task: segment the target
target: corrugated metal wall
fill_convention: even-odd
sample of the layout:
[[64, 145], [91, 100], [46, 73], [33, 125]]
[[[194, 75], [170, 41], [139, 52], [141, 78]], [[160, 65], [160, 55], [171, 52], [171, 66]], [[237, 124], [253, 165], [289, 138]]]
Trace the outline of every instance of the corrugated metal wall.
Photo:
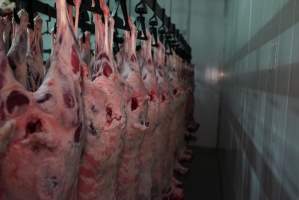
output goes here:
[[224, 150], [221, 156], [225, 174], [223, 178], [225, 199], [249, 200], [274, 200], [278, 199], [285, 200], [299, 198], [299, 117], [299, 91], [298, 87], [299, 79], [299, 23], [299, 1], [293, 0], [227, 0], [225, 50], [225, 65], [223, 66], [224, 78], [221, 83], [222, 88], [219, 130], [219, 146]]

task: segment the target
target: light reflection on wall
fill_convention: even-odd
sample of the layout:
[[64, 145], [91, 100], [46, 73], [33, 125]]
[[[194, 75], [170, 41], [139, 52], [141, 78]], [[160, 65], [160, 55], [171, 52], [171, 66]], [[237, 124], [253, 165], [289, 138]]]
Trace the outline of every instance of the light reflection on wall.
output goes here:
[[207, 67], [205, 71], [205, 79], [208, 83], [212, 84], [216, 84], [225, 77], [225, 73], [219, 69], [217, 68], [219, 67]]

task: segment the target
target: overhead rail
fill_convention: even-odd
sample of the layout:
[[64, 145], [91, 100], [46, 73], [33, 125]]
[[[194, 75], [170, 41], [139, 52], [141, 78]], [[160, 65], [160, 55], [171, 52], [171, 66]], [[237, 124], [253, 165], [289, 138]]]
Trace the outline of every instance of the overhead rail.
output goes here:
[[[166, 29], [168, 34], [171, 34], [171, 38], [175, 38], [176, 45], [173, 45], [173, 49], [177, 52], [176, 53], [186, 60], [190, 62], [192, 58], [192, 50], [190, 46], [186, 41], [182, 34], [176, 29], [175, 25], [171, 22], [171, 18], [165, 14], [165, 9], [160, 6], [155, 0], [142, 0], [154, 13], [162, 22]], [[15, 0], [17, 5], [21, 5], [27, 9], [29, 13], [34, 13], [38, 12], [48, 16], [52, 18], [56, 18], [56, 8], [46, 3], [44, 3], [38, 0], [31, 1], [23, 0]], [[116, 28], [129, 31], [128, 18], [126, 0], [115, 0], [116, 3], [120, 5], [123, 15], [123, 20], [119, 19], [115, 20], [115, 26]], [[102, 11], [99, 5], [97, 3], [93, 8], [92, 5], [91, 0], [83, 0], [81, 6], [81, 12], [85, 12], [89, 11], [95, 13], [102, 14]], [[95, 32], [95, 28], [93, 24], [88, 21], [80, 21], [79, 26], [82, 30], [90, 31], [93, 35]], [[74, 5], [72, 0], [67, 0], [68, 4]]]

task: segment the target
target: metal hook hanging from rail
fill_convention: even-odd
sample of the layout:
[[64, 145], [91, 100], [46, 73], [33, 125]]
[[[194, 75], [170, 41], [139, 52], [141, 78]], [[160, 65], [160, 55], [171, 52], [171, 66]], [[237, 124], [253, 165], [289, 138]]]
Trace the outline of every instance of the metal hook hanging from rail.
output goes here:
[[137, 16], [137, 18], [135, 22], [137, 29], [137, 38], [141, 40], [145, 40], [149, 39], [147, 37], [146, 31], [145, 18], [143, 15], [147, 14], [147, 8], [143, 0], [141, 0], [135, 7], [135, 12], [140, 16]]
[[157, 28], [156, 28], [158, 25], [158, 20], [156, 14], [156, 8], [157, 0], [153, 0], [154, 2], [154, 9], [153, 16], [149, 19], [150, 31], [153, 36], [152, 45], [153, 47], [157, 47], [158, 45], [158, 37]]
[[[143, 0], [144, 3], [155, 12], [156, 16], [162, 21], [162, 25], [159, 28], [160, 40], [162, 40], [163, 41], [166, 35], [163, 34], [166, 33], [176, 33], [176, 29], [175, 31], [173, 26], [171, 22], [170, 17], [166, 16], [165, 11], [158, 3], [155, 6], [155, 1], [153, 0]], [[178, 35], [176, 34], [177, 42], [181, 44], [179, 45], [174, 45], [176, 52], [180, 54], [180, 56], [189, 61], [191, 60], [191, 48], [183, 37], [179, 32]]]

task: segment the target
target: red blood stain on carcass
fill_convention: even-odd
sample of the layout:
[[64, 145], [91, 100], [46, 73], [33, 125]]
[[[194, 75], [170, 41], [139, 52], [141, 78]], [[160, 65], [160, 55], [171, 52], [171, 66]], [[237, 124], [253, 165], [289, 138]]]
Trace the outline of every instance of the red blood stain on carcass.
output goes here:
[[88, 164], [94, 167], [98, 166], [98, 162], [95, 160], [93, 156], [88, 154], [89, 153], [85, 153], [84, 156], [85, 160], [89, 163]]
[[112, 73], [112, 69], [108, 63], [104, 63], [103, 68], [103, 74], [107, 77], [109, 77]]
[[137, 109], [138, 107], [138, 99], [136, 97], [132, 97], [131, 102], [131, 110], [133, 111]]
[[132, 55], [130, 59], [132, 63], [133, 62], [136, 62], [137, 60], [137, 59], [135, 55]]
[[70, 92], [67, 92], [63, 94], [63, 97], [65, 105], [69, 108], [73, 108], [75, 105], [74, 97], [72, 96]]
[[80, 70], [80, 61], [76, 50], [73, 46], [72, 48], [71, 57], [71, 63], [73, 67], [73, 71], [74, 73], [78, 73]]
[[[92, 182], [91, 184], [88, 184], [81, 176], [80, 178], [80, 193], [79, 195], [83, 197], [82, 193], [83, 194], [90, 194], [93, 190], [94, 186], [93, 188]], [[80, 172], [81, 174], [81, 170], [80, 168]], [[95, 176], [94, 174], [93, 178]]]
[[110, 124], [111, 123], [113, 119], [112, 118], [112, 108], [110, 107], [106, 107], [106, 113], [107, 123]]
[[107, 54], [106, 53], [102, 53], [101, 55], [100, 53], [99, 59], [104, 59], [104, 58], [109, 61], [110, 60]]
[[84, 176], [85, 177], [89, 178], [93, 178], [95, 175], [95, 174], [91, 169], [87, 169], [86, 167], [81, 166], [80, 169], [80, 174]]
[[6, 102], [7, 111], [11, 114], [16, 106], [21, 106], [28, 105], [29, 103], [29, 99], [23, 94], [18, 91], [12, 91], [9, 95]]
[[151, 65], [152, 64], [152, 60], [150, 59], [148, 59], [148, 64]]
[[155, 95], [156, 95], [155, 91], [152, 90], [149, 94], [149, 98], [151, 98], [148, 100], [153, 101], [155, 99]]

